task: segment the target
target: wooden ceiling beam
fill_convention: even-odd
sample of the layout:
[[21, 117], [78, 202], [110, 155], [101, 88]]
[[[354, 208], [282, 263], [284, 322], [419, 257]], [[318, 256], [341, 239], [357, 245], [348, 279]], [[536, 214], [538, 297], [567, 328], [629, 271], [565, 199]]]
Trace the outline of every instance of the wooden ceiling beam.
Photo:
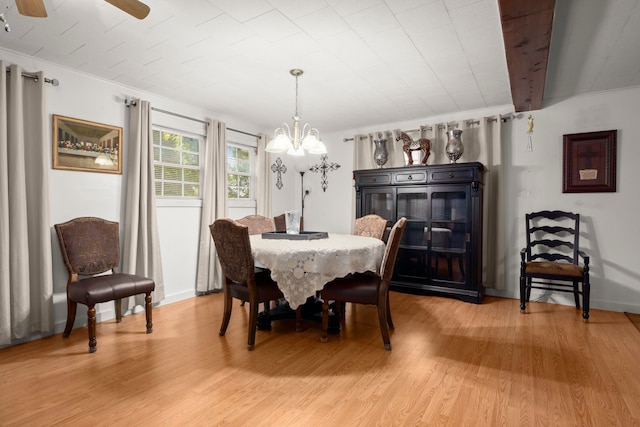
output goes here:
[[548, 61], [555, 5], [555, 0], [499, 0], [499, 7], [513, 104], [516, 112], [520, 112], [541, 109], [542, 105]]

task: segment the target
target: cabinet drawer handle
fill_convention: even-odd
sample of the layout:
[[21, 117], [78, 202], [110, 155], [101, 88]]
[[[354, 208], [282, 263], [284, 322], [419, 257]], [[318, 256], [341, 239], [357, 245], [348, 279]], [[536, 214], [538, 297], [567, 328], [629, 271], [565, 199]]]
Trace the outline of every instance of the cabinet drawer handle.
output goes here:
[[453, 172], [449, 172], [449, 178], [453, 178], [454, 177], [454, 173]]
[[409, 175], [408, 178], [408, 180], [412, 180], [412, 175]]

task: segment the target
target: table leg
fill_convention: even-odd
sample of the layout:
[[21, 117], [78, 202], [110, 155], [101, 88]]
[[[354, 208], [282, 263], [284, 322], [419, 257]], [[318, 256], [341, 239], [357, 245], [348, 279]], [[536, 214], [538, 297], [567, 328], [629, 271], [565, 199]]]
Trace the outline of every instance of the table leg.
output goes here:
[[301, 332], [303, 331], [302, 310], [302, 306], [298, 306], [296, 310], [295, 321], [295, 328], [296, 332]]

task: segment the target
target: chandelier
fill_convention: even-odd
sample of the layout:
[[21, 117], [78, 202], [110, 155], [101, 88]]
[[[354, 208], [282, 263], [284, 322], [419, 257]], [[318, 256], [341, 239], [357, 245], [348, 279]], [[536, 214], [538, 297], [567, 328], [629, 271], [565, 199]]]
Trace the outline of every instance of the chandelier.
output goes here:
[[305, 150], [312, 154], [327, 154], [326, 148], [320, 139], [319, 131], [308, 124], [304, 124], [301, 128], [298, 112], [298, 77], [303, 74], [303, 70], [299, 69], [291, 69], [290, 74], [294, 76], [296, 80], [296, 95], [295, 114], [293, 117], [293, 125], [291, 128], [285, 123], [275, 130], [274, 137], [267, 145], [265, 151], [273, 153], [280, 153], [287, 152], [287, 154], [294, 156], [304, 156]]

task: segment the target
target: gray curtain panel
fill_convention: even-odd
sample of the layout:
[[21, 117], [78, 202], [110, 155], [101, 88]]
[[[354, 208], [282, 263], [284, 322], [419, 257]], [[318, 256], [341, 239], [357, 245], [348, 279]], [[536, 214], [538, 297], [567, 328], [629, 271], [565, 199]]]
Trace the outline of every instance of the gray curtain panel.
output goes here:
[[[148, 101], [138, 100], [136, 104], [129, 107], [129, 136], [126, 149], [127, 156], [125, 217], [121, 224], [121, 229], [124, 224], [124, 243], [122, 255], [123, 272], [148, 277], [154, 280], [156, 286], [153, 295], [153, 301], [158, 302], [164, 299], [164, 285], [157, 220], [154, 174], [154, 164], [151, 111], [151, 106]], [[123, 302], [123, 308], [126, 310], [138, 305], [144, 306], [144, 295], [138, 295]]]
[[256, 166], [256, 179], [257, 205], [256, 214], [272, 218], [272, 175], [270, 169], [270, 158], [269, 153], [265, 151], [266, 146], [270, 140], [265, 133], [260, 133], [258, 136], [258, 141]]
[[[0, 345], [7, 345], [37, 332], [47, 334], [53, 332], [53, 291], [50, 213], [49, 208], [49, 172], [50, 168], [48, 126], [43, 72], [37, 73], [38, 80], [22, 76], [21, 67], [0, 62]], [[10, 73], [5, 71], [9, 65]]]
[[202, 183], [202, 209], [196, 283], [196, 292], [201, 295], [212, 291], [222, 289], [223, 285], [222, 271], [215, 250], [209, 227], [217, 218], [227, 217], [226, 159], [226, 124], [215, 120], [210, 120], [207, 127], [204, 169], [204, 179]]

